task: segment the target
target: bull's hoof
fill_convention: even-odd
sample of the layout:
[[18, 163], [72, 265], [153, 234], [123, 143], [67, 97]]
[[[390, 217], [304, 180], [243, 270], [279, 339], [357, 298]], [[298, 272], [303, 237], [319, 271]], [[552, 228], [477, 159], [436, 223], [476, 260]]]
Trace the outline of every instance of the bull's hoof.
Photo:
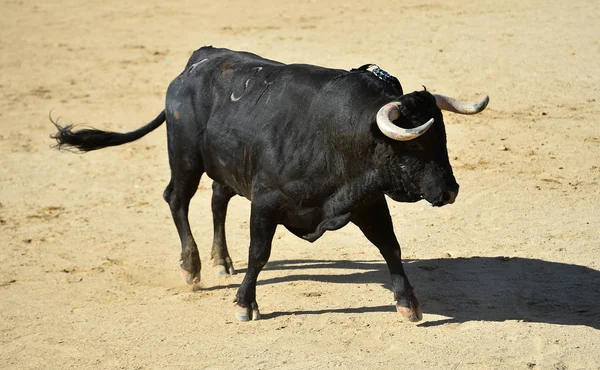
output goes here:
[[217, 275], [221, 276], [224, 275], [235, 275], [236, 273], [232, 262], [230, 258], [227, 258], [226, 260], [221, 263], [215, 264], [215, 268]]
[[396, 309], [403, 319], [412, 322], [417, 322], [422, 320], [422, 314], [420, 309], [418, 300], [414, 296], [410, 297], [409, 307], [406, 307], [398, 303], [396, 305]]
[[200, 287], [200, 271], [199, 271], [195, 273], [191, 273], [188, 271], [182, 268], [181, 270], [181, 274], [186, 283], [193, 286], [192, 289], [195, 291], [199, 289]]
[[249, 307], [242, 307], [236, 303], [234, 306], [235, 315], [238, 320], [243, 321], [248, 321], [253, 320], [251, 321], [260, 320], [260, 314], [257, 303], [253, 302]]

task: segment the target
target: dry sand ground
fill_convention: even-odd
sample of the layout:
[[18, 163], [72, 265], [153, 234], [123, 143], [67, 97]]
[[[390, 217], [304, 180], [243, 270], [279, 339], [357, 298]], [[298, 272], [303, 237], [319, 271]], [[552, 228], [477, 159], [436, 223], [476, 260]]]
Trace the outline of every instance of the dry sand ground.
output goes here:
[[[600, 4], [596, 1], [447, 1], [434, 3], [369, 1], [236, 2], [156, 1], [5, 1], [0, 2], [0, 154], [0, 368], [109, 368], [142, 369], [180, 368], [317, 369], [327, 368], [546, 369], [600, 369], [600, 126]], [[237, 323], [231, 308], [235, 291], [244, 274], [218, 278], [210, 268], [209, 253], [212, 238], [209, 179], [204, 179], [192, 205], [191, 221], [204, 263], [202, 291], [192, 292], [178, 276], [179, 243], [167, 206], [160, 197], [169, 177], [164, 128], [132, 144], [80, 156], [51, 150], [49, 112], [63, 121], [128, 131], [149, 121], [162, 109], [166, 87], [194, 49], [206, 44], [250, 51], [277, 60], [347, 68], [375, 62], [400, 78], [407, 92], [426, 86], [430, 90], [472, 100], [489, 93], [492, 104], [478, 116], [446, 115], [449, 153], [462, 191], [454, 205], [434, 210], [421, 203], [391, 205], [396, 229], [407, 261], [406, 268], [423, 306], [424, 320], [419, 325], [402, 323], [393, 309], [388, 274], [379, 254], [352, 225], [310, 244], [279, 228], [270, 262], [259, 278], [258, 294], [264, 321]], [[248, 201], [236, 197], [231, 204], [227, 225], [230, 250], [237, 268], [244, 271], [248, 240]]]

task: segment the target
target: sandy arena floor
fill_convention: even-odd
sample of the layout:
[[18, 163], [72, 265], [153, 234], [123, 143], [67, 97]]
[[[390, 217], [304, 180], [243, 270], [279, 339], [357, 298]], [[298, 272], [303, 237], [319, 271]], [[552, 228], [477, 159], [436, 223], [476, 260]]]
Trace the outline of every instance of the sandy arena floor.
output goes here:
[[[599, 369], [600, 363], [600, 3], [596, 1], [447, 1], [434, 3], [374, 1], [179, 1], [1, 1], [0, 5], [0, 158], [0, 369], [168, 369], [189, 368], [200, 369]], [[212, 241], [210, 179], [204, 178], [192, 205], [190, 218], [204, 264], [202, 290], [194, 293], [178, 275], [179, 241], [162, 193], [169, 179], [164, 126], [136, 143], [82, 155], [51, 150], [49, 110], [64, 123], [82, 123], [105, 129], [127, 131], [149, 122], [162, 108], [167, 85], [182, 70], [192, 50], [208, 44], [253, 52], [272, 59], [348, 69], [374, 62], [398, 77], [408, 93], [426, 86], [428, 90], [471, 100], [488, 93], [492, 100], [487, 111], [475, 116], [445, 115], [450, 156], [461, 190], [456, 204], [435, 210], [422, 203], [391, 205], [396, 231], [403, 248], [407, 272], [422, 304], [424, 320], [417, 324], [401, 323], [393, 308], [388, 272], [377, 250], [351, 225], [310, 245], [281, 228], [277, 231], [271, 260], [259, 278], [258, 295], [264, 320], [242, 324], [233, 317], [232, 300], [244, 274], [218, 278], [210, 268], [209, 252]], [[233, 198], [227, 220], [229, 246], [237, 269], [245, 270], [248, 239], [249, 201]]]

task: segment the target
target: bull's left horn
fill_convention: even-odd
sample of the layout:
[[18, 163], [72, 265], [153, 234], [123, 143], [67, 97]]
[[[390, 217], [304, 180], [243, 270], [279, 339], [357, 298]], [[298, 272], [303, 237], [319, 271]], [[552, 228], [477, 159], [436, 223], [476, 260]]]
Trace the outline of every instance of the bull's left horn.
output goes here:
[[484, 110], [487, 106], [489, 102], [489, 97], [487, 96], [483, 97], [480, 101], [474, 103], [461, 101], [457, 99], [438, 94], [433, 94], [436, 100], [436, 104], [440, 110], [445, 110], [450, 111], [456, 113], [469, 115], [479, 113]]
[[384, 135], [394, 140], [401, 141], [407, 141], [412, 140], [422, 135], [430, 128], [434, 121], [434, 117], [425, 123], [415, 128], [407, 129], [396, 126], [392, 121], [398, 118], [400, 114], [399, 107], [402, 103], [400, 102], [392, 102], [383, 106], [378, 112], [376, 116], [376, 121], [378, 127]]

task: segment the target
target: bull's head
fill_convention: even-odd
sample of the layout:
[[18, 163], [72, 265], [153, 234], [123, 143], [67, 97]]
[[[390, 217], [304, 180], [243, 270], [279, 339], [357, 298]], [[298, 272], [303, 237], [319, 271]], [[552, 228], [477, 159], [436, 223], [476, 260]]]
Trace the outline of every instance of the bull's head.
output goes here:
[[404, 95], [398, 99], [383, 106], [378, 112], [376, 118], [377, 125], [383, 134], [389, 138], [399, 142], [391, 146], [394, 153], [391, 170], [391, 188], [386, 191], [387, 195], [396, 201], [412, 202], [424, 199], [434, 206], [441, 206], [453, 203], [458, 193], [459, 186], [456, 181], [448, 158], [445, 129], [441, 110], [446, 110], [461, 114], [475, 114], [484, 110], [490, 100], [487, 96], [477, 103], [468, 103], [444, 96], [422, 91]]

